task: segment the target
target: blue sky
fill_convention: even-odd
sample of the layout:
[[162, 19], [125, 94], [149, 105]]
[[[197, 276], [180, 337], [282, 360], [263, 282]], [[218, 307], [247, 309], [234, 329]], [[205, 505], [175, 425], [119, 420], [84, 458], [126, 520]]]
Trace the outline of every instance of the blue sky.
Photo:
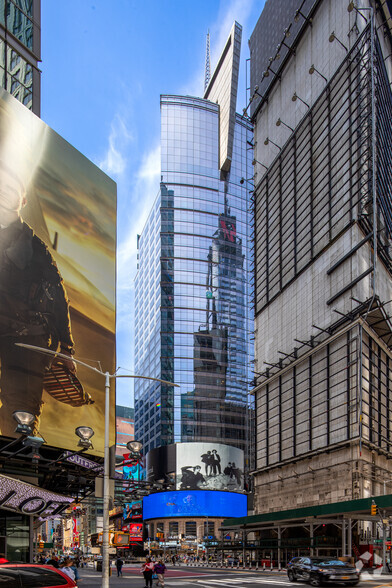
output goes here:
[[[41, 116], [44, 121], [102, 169], [117, 182], [118, 197], [117, 324], [117, 364], [133, 373], [133, 300], [136, 265], [136, 235], [142, 231], [147, 215], [159, 189], [160, 169], [159, 139], [160, 135], [160, 94], [182, 94], [202, 96], [204, 76], [206, 33], [210, 31], [212, 72], [235, 19], [243, 26], [240, 81], [237, 109], [240, 113], [245, 105], [245, 61], [249, 56], [247, 42], [264, 5], [264, 0], [143, 0], [69, 0], [65, 2], [42, 0], [42, 103]], [[117, 383], [117, 404], [133, 406], [133, 380], [122, 380]]]

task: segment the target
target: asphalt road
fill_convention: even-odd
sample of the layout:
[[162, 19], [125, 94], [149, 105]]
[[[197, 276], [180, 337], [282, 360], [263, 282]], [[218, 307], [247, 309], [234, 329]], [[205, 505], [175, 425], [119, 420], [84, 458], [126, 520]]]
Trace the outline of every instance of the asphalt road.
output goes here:
[[[299, 582], [295, 583], [289, 582], [285, 572], [250, 571], [246, 570], [227, 569], [223, 570], [182, 566], [169, 568], [165, 576], [165, 588], [272, 588], [301, 588], [310, 585]], [[110, 588], [117, 588], [122, 585], [131, 588], [144, 588], [144, 580], [138, 566], [123, 566], [123, 577], [118, 578], [115, 567], [111, 570], [113, 574], [110, 579]], [[392, 575], [371, 575], [364, 571], [359, 588], [392, 588]], [[90, 568], [79, 570], [81, 578], [79, 582], [79, 588], [101, 588], [101, 574]], [[154, 588], [156, 581], [152, 581]]]

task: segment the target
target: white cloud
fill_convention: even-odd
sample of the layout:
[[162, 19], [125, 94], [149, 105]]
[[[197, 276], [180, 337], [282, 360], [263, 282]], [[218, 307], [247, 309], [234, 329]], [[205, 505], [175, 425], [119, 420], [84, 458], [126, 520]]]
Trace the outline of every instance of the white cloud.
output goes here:
[[117, 114], [111, 124], [110, 133], [108, 139], [108, 148], [103, 160], [98, 163], [99, 167], [109, 175], [120, 175], [125, 172], [127, 160], [127, 152], [129, 149], [129, 145], [134, 139], [133, 135], [127, 127], [126, 119], [119, 114]]

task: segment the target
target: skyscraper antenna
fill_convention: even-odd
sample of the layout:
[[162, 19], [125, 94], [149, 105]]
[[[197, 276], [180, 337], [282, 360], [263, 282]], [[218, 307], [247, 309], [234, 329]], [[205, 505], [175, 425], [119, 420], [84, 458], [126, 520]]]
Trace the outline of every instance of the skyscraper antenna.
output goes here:
[[209, 29], [207, 33], [206, 46], [206, 50], [205, 71], [205, 77], [204, 90], [206, 90], [210, 81], [211, 76], [210, 65], [210, 38]]

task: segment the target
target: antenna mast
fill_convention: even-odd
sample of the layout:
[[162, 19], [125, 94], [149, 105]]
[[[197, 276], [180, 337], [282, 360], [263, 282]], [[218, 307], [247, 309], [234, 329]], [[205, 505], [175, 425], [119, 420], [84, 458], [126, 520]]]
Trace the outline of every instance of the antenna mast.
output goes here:
[[205, 71], [205, 77], [204, 90], [206, 90], [210, 81], [211, 76], [210, 67], [210, 36], [209, 31], [208, 29], [206, 44], [206, 50]]

